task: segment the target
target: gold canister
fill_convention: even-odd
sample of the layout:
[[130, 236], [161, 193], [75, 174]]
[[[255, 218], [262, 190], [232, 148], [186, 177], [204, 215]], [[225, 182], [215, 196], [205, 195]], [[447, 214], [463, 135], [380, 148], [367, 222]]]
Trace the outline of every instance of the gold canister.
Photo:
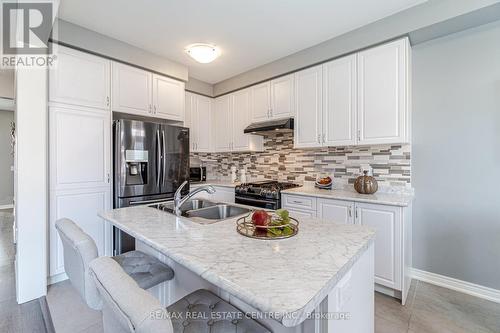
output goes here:
[[364, 170], [366, 171], [363, 171], [364, 175], [357, 177], [354, 183], [354, 187], [357, 192], [361, 194], [371, 194], [375, 193], [378, 189], [378, 184], [375, 178], [371, 176], [368, 176], [368, 171]]

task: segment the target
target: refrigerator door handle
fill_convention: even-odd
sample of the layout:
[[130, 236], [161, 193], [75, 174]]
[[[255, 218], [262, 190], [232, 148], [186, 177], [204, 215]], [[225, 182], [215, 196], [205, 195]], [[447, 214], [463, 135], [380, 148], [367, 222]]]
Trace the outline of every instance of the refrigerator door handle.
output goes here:
[[163, 159], [162, 164], [163, 162], [163, 169], [162, 173], [163, 177], [163, 182], [165, 182], [166, 174], [166, 149], [165, 132], [163, 128], [162, 130], [162, 143], [163, 147], [162, 149]]
[[156, 166], [156, 179], [157, 187], [161, 186], [160, 185], [161, 171], [161, 151], [160, 146], [161, 148], [160, 137], [160, 131], [158, 130], [157, 129], [156, 136], [157, 154], [156, 159], [157, 157]]

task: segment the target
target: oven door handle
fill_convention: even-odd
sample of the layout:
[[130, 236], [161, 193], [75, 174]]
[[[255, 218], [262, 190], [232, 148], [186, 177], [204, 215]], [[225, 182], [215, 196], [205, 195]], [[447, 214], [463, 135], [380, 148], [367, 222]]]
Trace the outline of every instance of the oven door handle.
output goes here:
[[235, 199], [238, 199], [251, 202], [261, 203], [274, 204], [274, 201], [270, 201], [258, 199], [249, 198], [247, 197], [235, 196]]

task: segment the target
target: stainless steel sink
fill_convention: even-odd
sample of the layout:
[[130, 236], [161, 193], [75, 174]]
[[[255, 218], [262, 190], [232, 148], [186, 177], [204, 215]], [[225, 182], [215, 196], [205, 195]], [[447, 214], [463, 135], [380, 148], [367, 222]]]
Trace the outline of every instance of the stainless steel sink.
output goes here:
[[[251, 212], [252, 210], [241, 206], [222, 203], [218, 203], [206, 200], [196, 199], [185, 202], [181, 207], [181, 215], [194, 221], [203, 224], [209, 224], [236, 217], [245, 215]], [[150, 207], [162, 210], [168, 213], [174, 214], [174, 202], [171, 201], [152, 205]]]
[[[215, 206], [217, 204], [215, 203], [210, 201], [198, 199], [194, 199], [184, 203], [181, 207], [181, 211], [184, 212]], [[154, 207], [156, 208], [170, 212], [174, 212], [174, 202], [173, 201], [155, 205], [159, 207]]]
[[192, 217], [205, 219], [210, 220], [222, 220], [231, 218], [246, 214], [248, 214], [251, 210], [246, 208], [225, 204], [217, 204], [216, 206], [195, 210], [190, 211], [186, 212], [186, 217]]

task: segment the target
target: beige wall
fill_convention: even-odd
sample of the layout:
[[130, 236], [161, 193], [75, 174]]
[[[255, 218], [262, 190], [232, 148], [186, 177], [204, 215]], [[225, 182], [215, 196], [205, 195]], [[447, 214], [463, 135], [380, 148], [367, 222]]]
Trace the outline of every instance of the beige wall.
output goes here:
[[6, 200], [13, 197], [14, 187], [13, 180], [14, 176], [11, 168], [14, 162], [11, 153], [10, 125], [14, 120], [14, 112], [10, 111], [4, 111], [0, 110], [0, 204], [6, 203]]
[[14, 98], [14, 71], [12, 70], [0, 70], [0, 98]]
[[281, 75], [344, 55], [404, 35], [417, 33], [416, 38], [420, 42], [424, 39], [429, 39], [448, 34], [492, 21], [500, 18], [500, 14], [498, 1], [490, 0], [430, 0], [420, 5], [401, 12], [358, 29], [334, 38], [309, 48], [235, 76], [226, 80], [214, 84], [214, 95], [216, 96]]
[[412, 184], [416, 190], [413, 210], [413, 267], [500, 290], [500, 198], [497, 188], [500, 160], [500, 20], [498, 22], [421, 44], [413, 48], [413, 107]]
[[189, 91], [197, 93], [211, 97], [213, 97], [213, 85], [197, 79], [190, 77], [186, 83], [185, 89]]
[[53, 34], [53, 40], [61, 42], [71, 46], [92, 52], [141, 67], [156, 72], [184, 81], [188, 81], [188, 68], [181, 64], [143, 50], [134, 46], [95, 32], [74, 24], [58, 19], [54, 27]]

